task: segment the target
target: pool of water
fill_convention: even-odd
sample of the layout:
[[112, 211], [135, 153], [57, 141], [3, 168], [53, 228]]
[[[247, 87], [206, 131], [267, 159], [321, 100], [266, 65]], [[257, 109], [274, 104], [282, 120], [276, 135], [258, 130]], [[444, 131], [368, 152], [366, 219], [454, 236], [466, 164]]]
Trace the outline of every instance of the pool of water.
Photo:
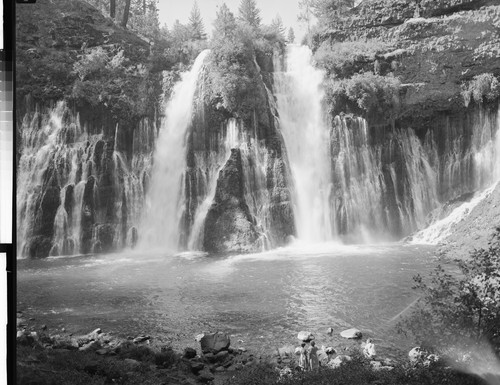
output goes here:
[[[18, 309], [26, 312], [40, 324], [46, 324], [52, 333], [63, 327], [70, 333], [86, 333], [100, 326], [104, 331], [123, 336], [151, 335], [155, 340], [180, 348], [197, 345], [193, 338], [200, 332], [222, 330], [232, 335], [232, 346], [244, 346], [257, 352], [266, 352], [285, 344], [296, 344], [297, 331], [308, 330], [315, 334], [319, 345], [337, 345], [341, 343], [340, 331], [353, 327], [359, 328], [365, 336], [373, 338], [381, 354], [409, 348], [411, 342], [396, 333], [395, 326], [402, 311], [418, 298], [418, 293], [411, 289], [413, 275], [427, 274], [435, 264], [434, 247], [396, 244], [365, 246], [346, 246], [330, 244], [312, 246], [296, 245], [259, 254], [220, 257], [197, 253], [166, 254], [161, 252], [128, 252], [107, 255], [68, 257], [18, 261]], [[333, 337], [326, 334], [329, 327], [334, 329]]]

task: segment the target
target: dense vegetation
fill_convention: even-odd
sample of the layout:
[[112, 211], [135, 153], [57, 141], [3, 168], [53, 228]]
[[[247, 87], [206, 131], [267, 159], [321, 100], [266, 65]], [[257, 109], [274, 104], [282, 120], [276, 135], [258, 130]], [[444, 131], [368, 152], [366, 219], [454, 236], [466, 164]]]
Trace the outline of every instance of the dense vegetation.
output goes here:
[[417, 305], [411, 316], [398, 325], [403, 332], [409, 331], [420, 344], [430, 350], [445, 352], [451, 348], [458, 348], [465, 351], [484, 344], [493, 346], [496, 351], [500, 353], [500, 227], [493, 237], [487, 248], [479, 249], [472, 252], [469, 259], [457, 261], [458, 272], [449, 272], [439, 264], [429, 278], [425, 279], [419, 275], [414, 278], [416, 284], [414, 288], [421, 293], [421, 300]]
[[268, 365], [253, 366], [235, 374], [232, 378], [223, 384], [228, 385], [270, 385], [274, 384], [297, 385], [309, 384], [320, 385], [368, 385], [373, 384], [396, 385], [442, 385], [446, 384], [461, 385], [483, 385], [482, 381], [475, 376], [453, 371], [441, 364], [433, 364], [429, 366], [415, 365], [408, 363], [398, 364], [391, 370], [374, 370], [366, 359], [356, 354], [351, 361], [344, 362], [337, 368], [320, 368], [320, 370], [307, 372], [293, 371], [287, 375], [280, 375], [279, 371]]
[[254, 0], [242, 0], [236, 17], [225, 4], [219, 7], [214, 24], [214, 30], [213, 37], [210, 42], [211, 53], [209, 63], [209, 72], [210, 92], [207, 96], [211, 101], [215, 101], [219, 108], [223, 108], [241, 118], [248, 121], [253, 114], [266, 109], [266, 95], [262, 85], [261, 76], [257, 62], [258, 58], [267, 58], [264, 63], [272, 60], [274, 50], [283, 50], [286, 39], [284, 26], [278, 14], [269, 26], [261, 24], [260, 10], [258, 9]]

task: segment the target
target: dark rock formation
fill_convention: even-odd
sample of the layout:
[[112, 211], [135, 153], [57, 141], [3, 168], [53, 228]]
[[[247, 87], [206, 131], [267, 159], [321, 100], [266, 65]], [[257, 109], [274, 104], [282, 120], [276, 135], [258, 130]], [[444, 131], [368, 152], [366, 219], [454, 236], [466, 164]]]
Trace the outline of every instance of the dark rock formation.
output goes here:
[[229, 336], [223, 333], [217, 332], [215, 333], [205, 334], [200, 341], [201, 349], [203, 353], [208, 354], [216, 355], [220, 352], [229, 348], [230, 344], [230, 340]]
[[224, 252], [249, 252], [257, 250], [257, 243], [258, 235], [255, 229], [255, 224], [251, 216], [244, 197], [243, 173], [240, 149], [232, 149], [230, 157], [219, 174], [214, 202], [208, 212], [206, 219], [204, 234], [204, 249], [209, 252], [217, 253]]

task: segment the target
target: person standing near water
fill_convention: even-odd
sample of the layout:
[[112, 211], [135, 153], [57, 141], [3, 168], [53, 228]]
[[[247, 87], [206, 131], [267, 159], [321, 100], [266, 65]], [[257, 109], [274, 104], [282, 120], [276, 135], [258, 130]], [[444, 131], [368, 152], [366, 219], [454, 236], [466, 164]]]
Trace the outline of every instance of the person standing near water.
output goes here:
[[306, 344], [303, 342], [301, 345], [300, 351], [299, 362], [299, 366], [302, 370], [306, 370], [309, 368], [309, 364], [307, 355], [307, 351], [305, 347]]
[[315, 341], [311, 341], [310, 346], [308, 350], [309, 360], [309, 364], [310, 370], [315, 370], [319, 368], [319, 362], [317, 354], [318, 349], [315, 345]]

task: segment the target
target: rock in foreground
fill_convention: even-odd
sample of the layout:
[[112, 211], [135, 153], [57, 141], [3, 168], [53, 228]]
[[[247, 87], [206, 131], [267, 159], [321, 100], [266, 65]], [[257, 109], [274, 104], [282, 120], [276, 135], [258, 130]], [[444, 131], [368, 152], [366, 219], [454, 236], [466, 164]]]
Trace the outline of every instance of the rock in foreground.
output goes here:
[[362, 334], [361, 331], [355, 328], [351, 328], [343, 331], [339, 334], [344, 338], [351, 339], [358, 339], [362, 338]]

